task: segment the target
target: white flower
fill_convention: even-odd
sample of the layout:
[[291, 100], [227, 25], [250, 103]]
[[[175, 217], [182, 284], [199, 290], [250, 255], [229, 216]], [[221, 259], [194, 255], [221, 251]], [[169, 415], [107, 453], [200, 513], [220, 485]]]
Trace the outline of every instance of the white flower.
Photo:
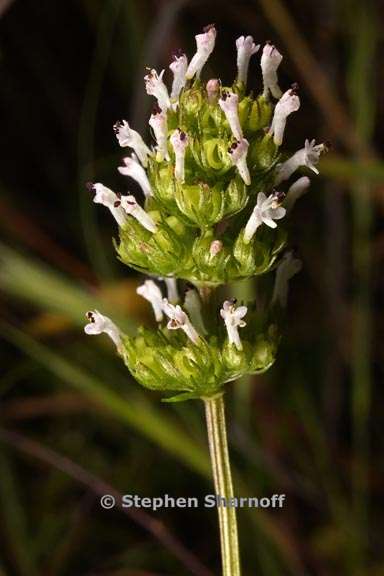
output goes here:
[[154, 312], [156, 321], [160, 323], [163, 319], [163, 309], [162, 311], [163, 303], [163, 299], [162, 294], [160, 289], [153, 280], [147, 280], [135, 290], [138, 294], [150, 302]]
[[165, 282], [167, 290], [167, 300], [173, 304], [177, 303], [179, 300], [179, 296], [177, 286], [177, 281], [175, 278], [171, 277], [164, 277], [161, 279]]
[[115, 203], [119, 201], [119, 196], [111, 190], [100, 183], [89, 183], [87, 186], [91, 191], [95, 193], [93, 200], [94, 203], [102, 204], [108, 208], [111, 212], [117, 222], [119, 226], [123, 226], [126, 222], [127, 218], [125, 212], [118, 204], [117, 207]]
[[153, 130], [157, 145], [156, 147], [157, 153], [157, 160], [161, 161], [164, 159], [169, 160], [167, 141], [168, 130], [167, 123], [167, 114], [159, 108], [155, 108], [149, 120], [149, 124]]
[[274, 142], [278, 147], [282, 144], [286, 122], [288, 116], [299, 109], [300, 105], [300, 101], [295, 88], [291, 88], [286, 91], [277, 103], [275, 107], [273, 118], [269, 133], [274, 136]]
[[118, 201], [114, 205], [120, 205], [124, 209], [125, 213], [135, 218], [144, 228], [153, 233], [156, 232], [157, 228], [156, 223], [138, 203], [133, 195], [128, 195], [126, 196], [121, 196]]
[[282, 307], [285, 307], [287, 303], [289, 280], [302, 269], [302, 262], [297, 258], [295, 258], [293, 252], [289, 252], [285, 253], [277, 268], [274, 289], [272, 299], [272, 304], [278, 304]]
[[238, 74], [237, 78], [238, 82], [242, 82], [246, 85], [247, 81], [248, 71], [250, 59], [252, 55], [256, 53], [259, 49], [261, 45], [255, 45], [254, 41], [252, 36], [241, 36], [236, 40], [237, 54], [237, 62]]
[[206, 27], [202, 33], [195, 36], [197, 49], [195, 54], [190, 62], [187, 70], [186, 77], [189, 80], [195, 76], [199, 78], [202, 69], [207, 61], [215, 46], [216, 32], [214, 25], [211, 25]]
[[206, 87], [208, 101], [210, 104], [214, 104], [218, 101], [217, 100], [219, 94], [221, 83], [219, 79], [211, 79], [207, 82]]
[[293, 183], [290, 187], [287, 193], [286, 197], [284, 201], [284, 206], [288, 212], [292, 209], [297, 200], [306, 192], [310, 184], [310, 180], [307, 176], [303, 176]]
[[263, 80], [264, 96], [268, 97], [269, 90], [276, 99], [282, 97], [282, 92], [278, 85], [277, 70], [283, 58], [277, 49], [271, 43], [267, 43], [264, 47], [261, 59], [261, 64]]
[[234, 136], [237, 140], [241, 140], [243, 136], [241, 127], [240, 122], [238, 110], [238, 103], [239, 99], [237, 94], [225, 92], [222, 97], [219, 101], [219, 106], [223, 111], [230, 126], [232, 132]]
[[175, 178], [179, 181], [184, 182], [185, 176], [185, 155], [186, 149], [188, 145], [188, 137], [186, 133], [178, 129], [171, 134], [170, 141], [172, 146], [175, 153]]
[[210, 245], [209, 251], [211, 256], [215, 256], [219, 253], [220, 253], [223, 248], [223, 244], [222, 241], [218, 240], [214, 240]]
[[89, 322], [84, 328], [85, 333], [89, 335], [98, 335], [102, 333], [106, 333], [112, 340], [116, 346], [119, 351], [120, 346], [121, 348], [122, 343], [119, 329], [117, 327], [109, 318], [103, 315], [96, 310], [86, 312], [86, 316]]
[[311, 170], [316, 174], [320, 174], [315, 165], [318, 163], [321, 153], [326, 150], [326, 146], [322, 144], [317, 145], [314, 139], [310, 141], [306, 138], [304, 147], [291, 156], [287, 161], [283, 163], [278, 167], [277, 178], [274, 185], [276, 185], [283, 181], [288, 179], [300, 166], [305, 166]]
[[145, 143], [140, 134], [136, 131], [130, 128], [129, 124], [126, 120], [122, 120], [115, 123], [113, 128], [120, 146], [123, 147], [129, 147], [133, 149], [140, 161], [143, 166], [147, 168], [148, 160], [148, 156], [152, 155], [151, 151]]
[[257, 198], [257, 203], [246, 225], [244, 232], [244, 241], [246, 244], [250, 242], [257, 230], [263, 223], [272, 228], [278, 227], [274, 221], [282, 218], [285, 216], [286, 212], [285, 208], [279, 206], [280, 200], [280, 195], [276, 194], [272, 194], [267, 198], [263, 192], [259, 192]]
[[169, 108], [171, 104], [167, 88], [163, 80], [164, 70], [161, 71], [160, 75], [158, 75], [156, 70], [152, 69], [149, 69], [148, 74], [144, 77], [147, 94], [152, 95], [156, 98], [159, 106], [161, 110], [165, 111]]
[[133, 152], [130, 157], [123, 158], [124, 166], [118, 168], [118, 170], [121, 174], [132, 177], [141, 187], [145, 196], [147, 197], [153, 195], [151, 186], [146, 173], [144, 169], [139, 162], [135, 154]]
[[242, 345], [239, 334], [238, 329], [246, 326], [246, 322], [242, 319], [246, 315], [248, 310], [246, 306], [240, 306], [236, 308], [235, 304], [237, 300], [229, 300], [224, 302], [220, 314], [224, 321], [228, 336], [229, 343], [236, 346], [237, 350], [242, 351]]
[[180, 94], [186, 83], [186, 74], [188, 65], [188, 61], [185, 54], [181, 53], [182, 54], [175, 54], [172, 62], [169, 67], [173, 74], [173, 80], [171, 92], [171, 99], [177, 100]]
[[178, 329], [182, 329], [191, 341], [196, 344], [200, 338], [198, 333], [190, 321], [188, 316], [182, 309], [179, 305], [171, 305], [165, 297], [163, 300], [163, 311], [168, 317], [170, 319], [167, 324], [167, 328], [171, 330]]
[[246, 185], [251, 185], [251, 179], [246, 160], [249, 146], [249, 142], [244, 138], [232, 144], [229, 149], [229, 154], [231, 158], [232, 163], [236, 166], [241, 177]]

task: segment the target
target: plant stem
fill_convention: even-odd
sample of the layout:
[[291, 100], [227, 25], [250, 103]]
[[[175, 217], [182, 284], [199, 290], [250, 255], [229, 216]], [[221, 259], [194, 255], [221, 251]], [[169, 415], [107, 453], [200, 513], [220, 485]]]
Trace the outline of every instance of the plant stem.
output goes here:
[[[228, 449], [226, 426], [225, 418], [224, 397], [222, 395], [214, 398], [205, 399], [205, 409], [210, 453], [215, 491], [216, 495], [224, 497], [227, 501], [234, 497]], [[239, 549], [236, 513], [236, 507], [231, 507], [223, 506], [218, 503], [218, 514], [220, 534], [223, 576], [241, 576], [240, 564]]]

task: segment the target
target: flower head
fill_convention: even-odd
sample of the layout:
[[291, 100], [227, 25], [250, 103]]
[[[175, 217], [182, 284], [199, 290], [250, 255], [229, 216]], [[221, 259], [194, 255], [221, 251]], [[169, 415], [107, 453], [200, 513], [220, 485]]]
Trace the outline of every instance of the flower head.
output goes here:
[[251, 185], [251, 180], [250, 175], [246, 160], [249, 146], [248, 140], [244, 139], [237, 141], [231, 145], [228, 152], [231, 158], [232, 163], [236, 166], [241, 177], [246, 185]]
[[243, 136], [242, 129], [240, 123], [238, 107], [239, 99], [238, 95], [234, 93], [230, 92], [224, 92], [221, 99], [219, 101], [219, 106], [223, 111], [230, 126], [232, 132], [234, 136], [237, 140], [241, 140]]
[[129, 147], [133, 149], [140, 161], [143, 166], [147, 168], [148, 160], [148, 156], [152, 155], [151, 151], [145, 143], [140, 134], [136, 131], [131, 128], [126, 120], [122, 120], [115, 123], [113, 128], [120, 146], [123, 147]]
[[272, 228], [276, 228], [277, 226], [274, 220], [282, 219], [286, 213], [286, 209], [280, 206], [281, 199], [281, 195], [277, 193], [272, 194], [267, 198], [263, 192], [260, 192], [257, 197], [257, 203], [246, 225], [244, 233], [244, 241], [246, 244], [250, 242], [259, 226], [263, 224], [263, 223]]
[[123, 161], [125, 165], [117, 168], [119, 172], [124, 175], [129, 176], [138, 182], [142, 189], [145, 197], [152, 196], [152, 189], [146, 173], [144, 169], [139, 162], [135, 154], [133, 152], [130, 157], [125, 157]]
[[163, 319], [163, 309], [162, 311], [163, 303], [163, 299], [162, 294], [160, 289], [153, 280], [147, 280], [135, 290], [138, 294], [150, 302], [154, 312], [156, 321], [160, 323]]
[[317, 144], [314, 139], [310, 141], [306, 138], [304, 148], [299, 150], [285, 162], [279, 166], [275, 184], [279, 184], [281, 182], [288, 179], [300, 166], [305, 166], [311, 170], [316, 174], [320, 174], [315, 165], [318, 163], [321, 153], [326, 150], [326, 144]]
[[229, 343], [236, 346], [237, 350], [241, 351], [243, 347], [239, 336], [238, 329], [246, 326], [246, 323], [243, 319], [247, 313], [248, 310], [246, 306], [240, 306], [236, 308], [236, 299], [224, 301], [220, 314], [224, 321], [228, 336]]
[[176, 101], [179, 97], [180, 93], [184, 87], [186, 83], [186, 74], [188, 66], [188, 62], [187, 58], [185, 54], [181, 53], [182, 54], [175, 54], [172, 62], [169, 67], [173, 74], [173, 80], [171, 92], [171, 99]]
[[126, 214], [131, 216], [135, 218], [144, 228], [153, 233], [156, 232], [157, 228], [156, 223], [138, 203], [133, 195], [128, 195], [126, 196], [122, 196], [115, 202], [115, 206], [121, 206]]
[[277, 103], [275, 108], [272, 123], [268, 134], [274, 135], [274, 141], [275, 145], [279, 146], [282, 144], [287, 117], [292, 113], [296, 111], [300, 108], [300, 101], [297, 92], [297, 87], [295, 86], [285, 92]]
[[171, 134], [170, 141], [172, 146], [175, 154], [175, 178], [179, 181], [184, 182], [185, 176], [184, 163], [185, 165], [185, 157], [186, 149], [188, 145], [188, 137], [186, 133], [178, 129]]
[[203, 33], [199, 34], [195, 36], [197, 49], [195, 54], [190, 62], [187, 70], [186, 77], [189, 80], [195, 76], [199, 79], [201, 71], [208, 59], [214, 49], [216, 37], [216, 30], [214, 25], [205, 26]]
[[167, 116], [166, 112], [161, 111], [160, 107], [155, 107], [150, 118], [149, 123], [150, 126], [153, 130], [156, 141], [157, 159], [158, 161], [169, 160], [168, 148], [167, 139], [168, 131], [167, 120]]
[[261, 64], [263, 80], [264, 96], [267, 97], [270, 91], [275, 98], [279, 98], [282, 96], [282, 92], [278, 85], [277, 70], [283, 58], [277, 49], [270, 43], [268, 41], [264, 47], [261, 59]]
[[111, 190], [100, 183], [89, 183], [88, 187], [91, 191], [95, 193], [93, 200], [94, 203], [101, 204], [107, 207], [111, 212], [117, 222], [119, 226], [123, 226], [126, 222], [127, 218], [125, 212], [118, 204], [117, 207], [115, 203], [119, 201], [119, 196]]
[[89, 335], [98, 335], [102, 333], [106, 333], [112, 340], [118, 349], [120, 348], [122, 343], [121, 340], [120, 332], [116, 325], [107, 317], [103, 315], [96, 310], [86, 312], [86, 316], [89, 322], [84, 328], [85, 333]]
[[168, 317], [170, 319], [167, 324], [167, 328], [171, 330], [182, 329], [191, 341], [196, 344], [200, 338], [198, 333], [190, 321], [188, 316], [179, 305], [170, 304], [165, 297], [163, 300], [163, 311]]
[[158, 105], [161, 110], [165, 111], [169, 108], [171, 104], [167, 88], [163, 80], [164, 70], [161, 71], [160, 75], [158, 75], [156, 70], [152, 69], [149, 69], [148, 74], [144, 77], [147, 94], [152, 95], [157, 99]]
[[278, 266], [276, 274], [274, 289], [272, 299], [272, 304], [278, 304], [284, 308], [287, 303], [289, 280], [302, 269], [302, 262], [294, 256], [293, 251], [290, 251], [285, 253]]
[[248, 71], [250, 59], [252, 55], [256, 53], [259, 49], [261, 45], [255, 45], [254, 41], [252, 36], [241, 36], [236, 40], [237, 54], [237, 63], [238, 73], [237, 80], [242, 83], [246, 85], [247, 81]]

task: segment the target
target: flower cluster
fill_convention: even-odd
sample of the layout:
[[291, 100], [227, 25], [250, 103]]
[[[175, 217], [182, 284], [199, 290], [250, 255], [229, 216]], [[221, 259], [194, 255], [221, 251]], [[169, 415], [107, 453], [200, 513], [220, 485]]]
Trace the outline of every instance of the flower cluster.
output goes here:
[[[196, 36], [196, 51], [190, 61], [183, 52], [176, 53], [169, 67], [173, 77], [170, 91], [165, 81], [165, 70], [148, 69], [145, 79], [146, 92], [156, 100], [149, 122], [154, 141], [150, 147], [126, 120], [115, 123], [114, 129], [119, 145], [130, 150], [118, 170], [124, 176], [137, 182], [143, 193], [143, 205], [131, 193], [121, 195], [98, 183], [88, 185], [94, 193], [94, 202], [107, 206], [117, 223], [120, 236], [115, 248], [122, 262], [139, 271], [165, 280], [169, 296], [165, 298], [154, 280], [146, 280], [137, 292], [151, 303], [158, 326], [157, 330], [142, 329], [135, 338], [127, 338], [96, 311], [90, 313], [87, 333], [105, 332], [111, 336], [133, 375], [144, 385], [150, 388], [181, 391], [190, 398], [218, 393], [225, 383], [243, 374], [263, 371], [273, 363], [278, 342], [275, 316], [276, 309], [286, 305], [288, 279], [301, 267], [299, 261], [289, 252], [281, 257], [286, 241], [286, 232], [280, 224], [309, 185], [308, 175], [289, 181], [298, 170], [318, 173], [316, 166], [326, 145], [306, 140], [303, 148], [290, 156], [282, 150], [286, 126], [290, 115], [299, 110], [300, 102], [296, 83], [284, 91], [279, 86], [277, 72], [283, 56], [268, 42], [261, 51], [262, 92], [255, 96], [247, 91], [247, 78], [251, 58], [261, 50], [251, 36], [237, 38], [237, 76], [232, 86], [226, 87], [216, 77], [202, 81], [202, 71], [215, 46], [217, 31], [211, 24]], [[257, 314], [253, 308], [227, 300], [206, 328], [203, 320], [206, 316], [198, 291], [267, 272], [277, 267], [275, 287], [269, 311]], [[176, 278], [186, 280], [195, 287], [187, 290], [182, 307], [177, 292]]]

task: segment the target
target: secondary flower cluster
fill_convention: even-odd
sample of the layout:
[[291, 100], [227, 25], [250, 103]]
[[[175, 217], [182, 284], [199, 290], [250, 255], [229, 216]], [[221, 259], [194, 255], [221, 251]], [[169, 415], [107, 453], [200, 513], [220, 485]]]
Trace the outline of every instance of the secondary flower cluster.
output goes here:
[[[288, 279], [299, 269], [299, 262], [290, 253], [277, 261], [286, 243], [286, 231], [278, 225], [309, 186], [309, 178], [304, 175], [293, 181], [287, 182], [301, 168], [318, 173], [316, 166], [325, 146], [306, 139], [303, 148], [290, 157], [281, 149], [288, 117], [300, 108], [297, 84], [281, 91], [276, 73], [283, 56], [268, 42], [261, 51], [262, 92], [256, 96], [246, 91], [250, 58], [260, 50], [251, 36], [237, 38], [237, 76], [232, 86], [226, 87], [215, 77], [203, 83], [201, 73], [216, 43], [216, 28], [212, 25], [196, 36], [196, 51], [191, 60], [182, 52], [175, 54], [169, 67], [173, 77], [170, 91], [164, 80], [165, 71], [149, 69], [145, 77], [146, 92], [156, 100], [149, 122], [154, 141], [150, 147], [125, 119], [116, 123], [114, 129], [119, 145], [130, 150], [117, 171], [136, 182], [145, 197], [142, 205], [132, 193], [121, 195], [98, 183], [88, 185], [94, 193], [94, 201], [107, 207], [119, 225], [119, 239], [116, 248], [119, 258], [130, 267], [166, 281], [169, 295], [165, 300], [154, 280], [147, 280], [137, 291], [151, 303], [159, 329], [155, 331], [141, 330], [136, 338], [129, 338], [121, 334], [111, 322], [96, 311], [89, 313], [88, 333], [105, 332], [111, 336], [132, 373], [144, 386], [168, 390], [178, 390], [193, 396], [216, 393], [224, 383], [243, 374], [264, 370], [273, 362], [278, 340], [273, 319], [274, 310], [285, 305]], [[225, 301], [208, 332], [204, 325], [200, 299], [196, 290], [189, 290], [182, 308], [177, 295], [176, 278], [187, 280], [197, 288], [216, 287], [225, 283], [265, 273], [277, 266], [276, 281], [269, 313], [257, 314], [229, 300]]]

